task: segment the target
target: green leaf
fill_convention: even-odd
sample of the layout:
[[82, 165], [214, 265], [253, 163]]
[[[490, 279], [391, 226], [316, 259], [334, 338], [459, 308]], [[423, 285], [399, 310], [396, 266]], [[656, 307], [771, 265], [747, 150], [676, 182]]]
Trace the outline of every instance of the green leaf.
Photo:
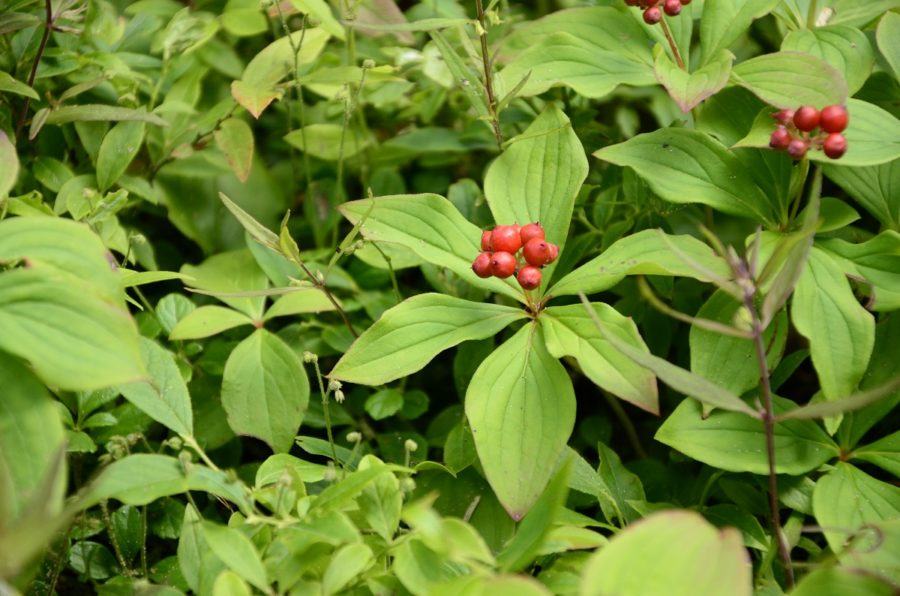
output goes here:
[[735, 83], [748, 89], [765, 102], [780, 109], [795, 109], [802, 105], [811, 105], [820, 109], [828, 105], [844, 105], [847, 101], [848, 94], [846, 81], [838, 70], [820, 58], [806, 53], [782, 51], [758, 56], [737, 64], [732, 70], [732, 78]]
[[900, 7], [900, 0], [871, 0], [861, 3], [856, 0], [835, 0], [832, 5], [833, 13], [829, 23], [862, 28], [888, 11]]
[[[4, 527], [8, 527], [29, 506], [44, 507], [48, 513], [57, 513], [61, 510], [65, 493], [65, 482], [58, 482], [56, 494], [49, 495], [51, 502], [41, 504], [32, 501], [38, 497], [40, 486], [47, 481], [47, 475], [53, 471], [65, 478], [65, 466], [55, 469], [55, 462], [62, 450], [65, 436], [61, 419], [47, 390], [39, 380], [17, 359], [0, 350], [0, 384], [3, 388], [3, 397], [0, 401], [0, 519], [4, 519]], [[1, 571], [6, 565], [0, 564]]]
[[287, 452], [291, 447], [306, 410], [310, 391], [307, 376], [295, 352], [279, 337], [263, 329], [258, 329], [234, 349], [225, 364], [221, 394], [223, 406], [227, 414], [230, 427], [238, 434], [253, 436], [266, 442], [275, 452]]
[[532, 324], [524, 327], [487, 357], [478, 368], [467, 389], [465, 408], [481, 463], [488, 481], [502, 504], [513, 519], [519, 520], [529, 511], [548, 483], [556, 467], [558, 458], [565, 447], [574, 426], [576, 404], [572, 384], [563, 366], [547, 352], [539, 326]]
[[219, 197], [225, 206], [238, 221], [250, 236], [258, 243], [276, 252], [280, 252], [279, 236], [264, 226], [232, 200], [224, 193], [219, 192]]
[[446, 37], [440, 31], [430, 31], [429, 34], [434, 44], [438, 49], [445, 65], [469, 100], [479, 118], [486, 121], [491, 118], [483, 85], [480, 84], [480, 75], [472, 63], [460, 57], [456, 50]]
[[227, 570], [218, 574], [212, 589], [212, 596], [252, 596], [252, 591], [246, 582], [237, 573]]
[[818, 567], [803, 577], [791, 592], [791, 596], [893, 596], [896, 592], [889, 584], [861, 570], [830, 566], [828, 567]]
[[5, 71], [0, 71], [0, 92], [12, 93], [30, 98], [37, 101], [41, 98], [34, 89], [26, 84], [17, 80]]
[[143, 361], [150, 378], [149, 380], [120, 386], [119, 390], [123, 396], [149, 416], [179, 434], [188, 435], [193, 434], [193, 420], [190, 395], [176, 363], [174, 354], [163, 348], [153, 341], [142, 336], [140, 346]]
[[899, 431], [867, 445], [859, 447], [853, 451], [853, 459], [857, 459], [869, 462], [878, 466], [896, 476], [900, 476], [900, 431]]
[[320, 27], [334, 37], [343, 41], [345, 37], [344, 27], [334, 16], [330, 7], [325, 0], [291, 0], [291, 4], [299, 11], [313, 17]]
[[366, 400], [365, 407], [367, 413], [375, 420], [382, 420], [395, 414], [403, 408], [403, 394], [399, 391], [395, 389], [384, 389], [373, 394]]
[[[649, 65], [619, 51], [600, 49], [594, 41], [578, 37], [571, 31], [565, 30], [535, 37], [536, 42], [517, 55], [497, 76], [500, 89], [511, 90], [527, 76], [527, 80], [518, 92], [520, 96], [533, 96], [544, 92], [553, 86], [562, 85], [568, 86], [580, 95], [590, 98], [601, 98], [607, 96], [620, 85], [647, 86], [655, 84], [654, 72]], [[632, 40], [616, 32], [616, 39], [624, 39], [632, 45], [640, 40]], [[619, 23], [625, 15], [613, 17]]]
[[0, 130], [0, 205], [5, 200], [9, 192], [13, 187], [17, 179], [19, 170], [19, 161], [16, 149], [4, 131]]
[[717, 56], [700, 69], [690, 73], [675, 65], [661, 46], [656, 46], [655, 52], [656, 58], [654, 67], [657, 80], [665, 87], [669, 94], [683, 112], [689, 112], [703, 101], [724, 88], [729, 81], [734, 55], [724, 49]]
[[[370, 527], [380, 536], [387, 541], [391, 541], [399, 526], [403, 502], [399, 480], [392, 474], [383, 474], [377, 476], [372, 483], [367, 485], [357, 499], [358, 505]], [[359, 469], [365, 469], [383, 464], [372, 456], [365, 456], [360, 463]]]
[[628, 502], [641, 502], [646, 500], [644, 489], [639, 477], [625, 467], [622, 463], [617, 453], [602, 443], [598, 443], [599, 458], [598, 475], [602, 483], [607, 489], [612, 502], [608, 504], [600, 499], [600, 504], [606, 518], [610, 520], [617, 518], [621, 526], [636, 520], [640, 516]]
[[[863, 471], [845, 462], [839, 462], [833, 470], [818, 480], [813, 495], [813, 511], [818, 525], [822, 528], [829, 546], [842, 562], [849, 566], [865, 569], [888, 578], [895, 582], [900, 578], [900, 503], [900, 488], [874, 478]], [[846, 544], [852, 538], [851, 545]]]
[[357, 384], [380, 385], [408, 375], [421, 369], [439, 353], [464, 341], [491, 337], [513, 322], [526, 316], [522, 310], [508, 306], [473, 302], [450, 296], [432, 293], [415, 296], [384, 312], [381, 318], [356, 340], [330, 373], [328, 377]]
[[347, 159], [352, 158], [375, 143], [374, 137], [369, 133], [350, 128], [345, 130], [343, 126], [336, 124], [323, 123], [319, 124], [311, 124], [305, 127], [291, 131], [283, 137], [289, 144], [314, 157], [329, 161], [336, 161], [342, 158]]
[[348, 202], [338, 207], [342, 214], [355, 225], [361, 223], [361, 235], [369, 241], [399, 244], [411, 250], [428, 262], [449, 269], [473, 285], [523, 301], [521, 290], [512, 286], [513, 282], [495, 278], [481, 279], [471, 270], [472, 262], [480, 252], [481, 229], [472, 224], [445, 198], [434, 194], [418, 194], [414, 195], [395, 195]]
[[[484, 190], [495, 221], [499, 224], [524, 224], [539, 221], [544, 228], [547, 240], [562, 247], [566, 241], [575, 199], [588, 173], [588, 163], [582, 146], [565, 114], [557, 108], [548, 108], [519, 136], [510, 140], [506, 149], [490, 166], [485, 177]], [[549, 281], [550, 275], [544, 274]]]
[[844, 274], [833, 258], [820, 249], [813, 247], [805, 270], [798, 281], [793, 297], [791, 308], [792, 320], [797, 331], [809, 340], [812, 361], [818, 375], [824, 395], [827, 400], [835, 400], [853, 394], [865, 372], [871, 355], [875, 337], [875, 321], [873, 315], [859, 304]]
[[726, 279], [732, 275], [726, 262], [707, 245], [693, 237], [685, 235], [666, 235], [657, 230], [643, 230], [618, 240], [603, 253], [569, 273], [553, 286], [548, 293], [554, 296], [601, 292], [614, 286], [627, 275], [655, 275], [692, 277], [709, 283], [715, 277]]
[[522, 570], [533, 562], [537, 554], [544, 545], [548, 535], [565, 506], [572, 466], [572, 459], [566, 458], [533, 507], [519, 525], [516, 533], [504, 550], [498, 556], [497, 561], [501, 569], [506, 572]]
[[[636, 364], [605, 340], [581, 305], [546, 308], [540, 319], [549, 352], [555, 357], [571, 356], [577, 360], [584, 374], [600, 387], [640, 408], [655, 414], [659, 413], [656, 378], [650, 371]], [[613, 308], [605, 304], [592, 304], [594, 311], [610, 332], [615, 333], [620, 340], [642, 351], [649, 352], [632, 320], [621, 315]]]
[[595, 157], [617, 165], [632, 167], [660, 198], [676, 203], [702, 203], [729, 214], [753, 218], [759, 221], [771, 223], [772, 217], [769, 201], [752, 179], [735, 155], [713, 138], [699, 131], [681, 128], [667, 128], [636, 136], [622, 143], [606, 147], [594, 153]]
[[203, 520], [201, 524], [202, 531], [207, 544], [211, 551], [231, 569], [254, 586], [265, 592], [270, 588], [265, 568], [259, 555], [250, 539], [237, 529]]
[[751, 560], [743, 547], [741, 533], [734, 528], [717, 529], [697, 513], [683, 510], [671, 510], [652, 514], [613, 537], [608, 545], [597, 551], [585, 564], [581, 580], [581, 594], [585, 596], [607, 594], [666, 594], [670, 596], [688, 596], [698, 594], [748, 596], [753, 593]]
[[836, 162], [823, 166], [825, 175], [849, 194], [855, 201], [861, 205], [884, 226], [896, 230], [900, 230], [900, 159], [874, 166], [866, 167], [843, 167]]
[[189, 587], [197, 593], [208, 593], [214, 584], [215, 579], [227, 570], [226, 566], [212, 551], [207, 544], [202, 529], [202, 520], [192, 504], [185, 507], [177, 550], [177, 554], [180, 571]]
[[178, 321], [169, 336], [169, 340], [181, 340], [205, 338], [242, 325], [253, 324], [253, 320], [242, 313], [229, 308], [213, 305], [208, 305], [197, 308]]
[[846, 103], [851, 122], [843, 134], [847, 140], [847, 153], [838, 160], [831, 160], [820, 151], [811, 151], [808, 155], [811, 160], [819, 162], [832, 163], [839, 167], [875, 166], [897, 160], [900, 156], [900, 121], [887, 111], [873, 104], [860, 100], [851, 98]]
[[298, 287], [278, 298], [270, 308], [266, 310], [264, 318], [267, 321], [275, 317], [309, 313], [316, 313], [335, 310], [335, 306], [322, 289], [310, 287]]
[[[737, 395], [741, 395], [760, 384], [760, 372], [753, 341], [719, 333], [694, 325], [690, 329], [690, 349], [691, 371]], [[696, 317], [716, 321], [725, 325], [732, 325], [741, 305], [725, 292], [717, 291], [702, 305]], [[782, 356], [788, 333], [788, 319], [782, 310], [765, 331], [763, 342], [767, 349], [767, 361], [769, 370], [774, 370]]]
[[237, 297], [228, 295], [250, 291], [263, 290], [268, 287], [267, 278], [248, 249], [217, 253], [199, 265], [183, 265], [180, 272], [194, 279], [188, 284], [218, 297], [225, 303], [243, 313], [255, 321], [262, 320], [266, 296]]
[[900, 79], [900, 49], [895, 40], [900, 38], [900, 14], [892, 12], [885, 13], [878, 26], [876, 33], [876, 38], [879, 49], [893, 71], [895, 78]]
[[232, 117], [222, 122], [214, 132], [214, 136], [217, 146], [225, 156], [230, 168], [241, 182], [246, 182], [249, 177], [253, 161], [254, 149], [254, 137], [251, 129], [244, 119]]
[[[732, 412], [714, 411], [704, 419], [700, 404], [692, 400], [684, 400], [656, 432], [655, 439], [692, 458], [717, 468], [733, 472], [747, 472], [763, 475], [769, 474], [763, 424], [759, 419]], [[818, 467], [839, 454], [839, 448], [817, 423], [806, 420], [791, 420], [777, 423], [774, 428], [774, 439], [777, 473], [795, 475], [804, 474]], [[776, 414], [789, 411], [795, 403], [773, 396], [773, 404]]]
[[157, 115], [140, 110], [108, 105], [76, 105], [64, 106], [51, 110], [43, 124], [64, 124], [72, 122], [106, 122], [135, 121], [148, 123], [161, 127], [167, 127], [168, 123]]
[[847, 83], [849, 95], [854, 95], [863, 85], [871, 73], [875, 63], [875, 57], [867, 37], [861, 30], [852, 27], [836, 25], [804, 30], [791, 31], [783, 40], [781, 50], [803, 52], [820, 58], [837, 69], [844, 77]]
[[360, 543], [346, 545], [334, 552], [331, 556], [322, 578], [322, 592], [326, 595], [335, 594], [344, 588], [357, 576], [373, 565], [375, 558], [370, 546]]
[[780, 0], [706, 0], [700, 26], [700, 41], [702, 53], [702, 64], [707, 64], [720, 52], [730, 47], [740, 36], [745, 34], [753, 20], [760, 18], [768, 13], [778, 4]]
[[117, 182], [133, 160], [143, 144], [146, 126], [144, 121], [124, 121], [118, 123], [110, 129], [101, 143], [97, 159], [96, 176], [100, 191], [104, 192]]
[[889, 312], [900, 308], [900, 233], [893, 231], [886, 231], [864, 242], [856, 244], [837, 238], [822, 240], [817, 245], [837, 260], [848, 275], [861, 278], [870, 285], [873, 302], [869, 307], [875, 311]]

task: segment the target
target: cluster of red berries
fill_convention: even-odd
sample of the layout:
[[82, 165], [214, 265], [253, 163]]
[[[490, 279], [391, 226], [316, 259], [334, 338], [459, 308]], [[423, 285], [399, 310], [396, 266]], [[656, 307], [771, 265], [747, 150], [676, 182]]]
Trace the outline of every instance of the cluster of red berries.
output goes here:
[[[540, 223], [530, 223], [523, 226], [515, 225], [501, 225], [483, 232], [481, 240], [481, 252], [475, 259], [472, 265], [473, 270], [481, 279], [493, 276], [500, 278], [507, 278], [515, 274], [519, 285], [526, 290], [533, 290], [540, 286], [542, 277], [541, 267], [554, 261], [558, 257], [559, 247], [546, 241], [544, 231]], [[521, 248], [521, 255], [517, 255]]]
[[787, 109], [774, 113], [773, 118], [780, 123], [770, 138], [769, 146], [774, 149], [787, 152], [793, 159], [798, 160], [804, 157], [810, 148], [821, 149], [830, 159], [838, 159], [847, 151], [847, 140], [841, 133], [847, 128], [849, 117], [846, 107], [838, 105], [830, 105], [820, 111], [811, 106], [803, 106], [795, 111]]
[[652, 25], [659, 23], [662, 18], [662, 13], [660, 9], [660, 4], [662, 4], [662, 10], [669, 16], [677, 16], [681, 11], [683, 6], [690, 4], [691, 0], [625, 0], [625, 3], [630, 6], [636, 6], [644, 9], [643, 16], [645, 23]]

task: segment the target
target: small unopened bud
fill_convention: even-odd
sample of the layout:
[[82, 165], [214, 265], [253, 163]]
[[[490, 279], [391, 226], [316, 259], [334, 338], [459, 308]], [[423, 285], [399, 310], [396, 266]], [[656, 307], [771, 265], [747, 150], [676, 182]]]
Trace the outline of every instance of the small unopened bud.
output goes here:
[[375, 68], [376, 64], [374, 60], [370, 59], [367, 59], [363, 61], [362, 66], [363, 69], [370, 69]]
[[346, 436], [346, 440], [351, 443], [357, 443], [362, 440], [362, 436], [360, 432], [355, 431], [349, 432]]
[[147, 245], [148, 241], [145, 235], [139, 233], [131, 235], [130, 240], [131, 244], [135, 246], [140, 246]]
[[183, 468], [187, 472], [192, 464], [192, 458], [191, 454], [187, 450], [183, 450], [178, 454], [178, 459], [181, 463]]
[[345, 396], [342, 390], [338, 389], [334, 392], [334, 397], [336, 402], [339, 403], [343, 403]]
[[337, 479], [337, 475], [336, 471], [332, 462], [329, 462], [326, 468], [323, 473], [323, 479], [330, 482]]
[[406, 494], [412, 493], [416, 487], [416, 482], [411, 478], [408, 477], [400, 479], [400, 488], [403, 493]]
[[305, 351], [303, 354], [303, 358], [305, 363], [312, 363], [317, 362], [318, 358], [316, 354], [309, 351]]
[[334, 379], [330, 379], [328, 385], [328, 390], [330, 391], [334, 391], [338, 390], [342, 388], [342, 384], [341, 382]]
[[415, 441], [411, 439], [407, 439], [404, 444], [404, 447], [406, 451], [410, 452], [414, 452], [418, 450], [418, 446], [416, 442]]
[[169, 447], [174, 450], [177, 451], [181, 450], [183, 446], [183, 440], [179, 437], [170, 437], [166, 442]]
[[315, 272], [316, 279], [317, 279], [319, 283], [325, 283], [325, 278], [324, 274], [320, 271]]

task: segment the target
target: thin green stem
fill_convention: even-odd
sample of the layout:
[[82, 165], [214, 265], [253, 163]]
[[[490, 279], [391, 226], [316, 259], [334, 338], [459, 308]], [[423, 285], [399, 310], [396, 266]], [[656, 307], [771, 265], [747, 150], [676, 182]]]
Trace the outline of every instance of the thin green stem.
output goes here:
[[818, 4], [817, 0], [811, 0], [810, 3], [807, 16], [807, 28], [811, 30], [816, 27], [816, 23], [818, 12]]
[[497, 111], [498, 105], [498, 101], [494, 94], [491, 61], [487, 40], [487, 35], [485, 15], [482, 0], [476, 0], [477, 17], [480, 25], [479, 37], [480, 39], [484, 77], [484, 85], [487, 98], [488, 107], [491, 118], [491, 124], [498, 148], [502, 150], [503, 139], [499, 121], [499, 115]]
[[[299, 109], [301, 138], [304, 148], [307, 147], [306, 132], [305, 104], [303, 100], [299, 72], [300, 68], [299, 59], [306, 33], [306, 18], [304, 14], [301, 24], [301, 35], [299, 41], [295, 43], [286, 18], [282, 10], [279, 2], [274, 2], [282, 28], [291, 45], [293, 57], [293, 85], [295, 96]], [[308, 153], [305, 149], [302, 153], [307, 193], [311, 187], [311, 168]], [[289, 132], [292, 128], [293, 120], [291, 106], [289, 101], [287, 105], [288, 123]], [[291, 145], [291, 160], [293, 165], [295, 149]]]
[[100, 501], [100, 505], [102, 514], [110, 542], [113, 548], [114, 553], [123, 573], [127, 578], [133, 574], [128, 566], [121, 549], [118, 539], [114, 530], [108, 508], [108, 501], [104, 499]]
[[687, 70], [678, 47], [673, 37], [670, 29], [664, 16], [663, 16], [660, 22], [661, 27], [672, 51], [676, 62], [679, 68], [683, 70]]
[[210, 468], [217, 471], [221, 471], [219, 467], [211, 460], [192, 435], [181, 435], [185, 445], [193, 449], [204, 463]]
[[395, 272], [392, 266], [391, 259], [378, 245], [375, 241], [370, 243], [386, 262], [391, 280], [396, 299], [398, 303], [402, 301], [402, 296], [399, 289]]
[[332, 455], [332, 459], [335, 465], [343, 470], [343, 467], [338, 459], [334, 440], [330, 415], [328, 393], [325, 388], [321, 371], [318, 362], [318, 358], [314, 357], [312, 360], [315, 370], [323, 406], [323, 414], [325, 422], [327, 436]]

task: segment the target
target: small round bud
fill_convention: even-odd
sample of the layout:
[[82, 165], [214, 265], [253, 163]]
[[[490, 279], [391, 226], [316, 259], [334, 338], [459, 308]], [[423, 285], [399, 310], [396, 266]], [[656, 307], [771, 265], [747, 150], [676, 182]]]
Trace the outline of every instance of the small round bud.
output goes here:
[[305, 351], [303, 354], [303, 358], [305, 363], [312, 363], [317, 362], [318, 358], [316, 354], [309, 351]]
[[415, 441], [411, 439], [407, 439], [404, 443], [404, 449], [409, 452], [414, 452], [418, 450], [418, 445]]
[[362, 434], [357, 431], [352, 431], [347, 434], [346, 437], [347, 442], [352, 443], [359, 443], [362, 439]]
[[339, 381], [334, 379], [330, 379], [327, 387], [328, 391], [333, 391], [338, 390], [342, 388], [342, 383]]
[[376, 64], [374, 60], [370, 59], [365, 59], [362, 64], [362, 68], [366, 69], [370, 69], [375, 68]]

